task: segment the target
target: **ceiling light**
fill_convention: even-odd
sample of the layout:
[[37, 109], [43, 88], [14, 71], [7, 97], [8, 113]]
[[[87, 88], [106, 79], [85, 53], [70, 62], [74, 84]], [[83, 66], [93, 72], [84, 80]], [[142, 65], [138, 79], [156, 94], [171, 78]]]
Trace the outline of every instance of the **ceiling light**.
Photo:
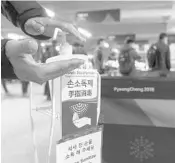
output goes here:
[[118, 49], [114, 48], [112, 49], [111, 50], [111, 51], [118, 54], [120, 51]]
[[55, 16], [55, 13], [52, 11], [46, 8], [45, 8], [47, 15], [52, 18]]
[[88, 55], [88, 59], [93, 59], [95, 57], [92, 55]]
[[108, 39], [111, 41], [115, 39], [115, 36], [108, 36]]
[[17, 40], [22, 39], [24, 39], [24, 36], [19, 35], [14, 33], [8, 33], [7, 36], [9, 39]]
[[45, 46], [45, 43], [42, 43], [40, 44], [42, 48], [43, 47]]
[[82, 28], [78, 28], [78, 31], [83, 35], [88, 38], [92, 37], [92, 34], [86, 30]]
[[55, 47], [56, 51], [60, 51], [60, 46], [57, 46]]
[[105, 48], [109, 48], [109, 44], [106, 42], [105, 41], [104, 46]]

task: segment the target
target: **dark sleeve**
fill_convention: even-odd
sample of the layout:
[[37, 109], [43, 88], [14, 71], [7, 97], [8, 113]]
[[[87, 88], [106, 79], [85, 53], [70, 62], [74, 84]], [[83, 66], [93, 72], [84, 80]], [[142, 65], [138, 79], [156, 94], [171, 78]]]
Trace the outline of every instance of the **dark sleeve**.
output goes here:
[[47, 15], [45, 9], [39, 4], [35, 1], [1, 1], [1, 12], [9, 21], [13, 23], [14, 26], [19, 27], [20, 27], [23, 32], [28, 35], [36, 39], [43, 40], [50, 39], [50, 37], [42, 35], [36, 36], [31, 35], [26, 32], [24, 26], [26, 21], [31, 18], [38, 17], [47, 17]]
[[135, 50], [131, 50], [130, 52], [134, 59], [135, 60], [140, 60], [141, 58], [140, 54], [139, 56], [138, 54]]
[[169, 70], [171, 69], [171, 65], [170, 52], [170, 48], [168, 47], [166, 58], [166, 63], [168, 71]]
[[6, 55], [6, 51], [5, 49], [6, 43], [10, 40], [6, 39], [2, 39], [4, 40], [1, 40], [1, 78], [4, 79], [17, 79], [17, 77], [14, 72], [13, 67]]
[[97, 51], [97, 57], [98, 61], [100, 61], [101, 63], [102, 59], [102, 52], [101, 51]]

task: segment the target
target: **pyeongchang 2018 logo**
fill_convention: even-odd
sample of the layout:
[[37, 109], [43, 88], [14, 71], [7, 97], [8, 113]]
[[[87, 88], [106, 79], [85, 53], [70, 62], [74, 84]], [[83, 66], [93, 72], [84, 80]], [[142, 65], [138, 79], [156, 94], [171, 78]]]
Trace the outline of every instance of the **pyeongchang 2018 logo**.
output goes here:
[[133, 87], [123, 88], [119, 87], [115, 87], [113, 88], [114, 92], [120, 93], [118, 92], [128, 92], [126, 93], [133, 92], [142, 92], [140, 93], [149, 92], [153, 92], [151, 93], [155, 92], [155, 88], [153, 87], [147, 87], [139, 88]]

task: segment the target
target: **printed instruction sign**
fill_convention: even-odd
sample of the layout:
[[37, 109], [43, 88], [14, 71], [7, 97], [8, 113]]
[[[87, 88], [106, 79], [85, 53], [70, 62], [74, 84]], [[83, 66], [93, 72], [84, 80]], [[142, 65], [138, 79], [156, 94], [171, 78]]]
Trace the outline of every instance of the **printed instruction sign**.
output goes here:
[[96, 71], [90, 70], [86, 70], [81, 69], [73, 71], [68, 74], [64, 75], [62, 78], [62, 99], [63, 101], [70, 100], [82, 100], [80, 99], [86, 100], [94, 98], [98, 97], [97, 96], [97, 79], [98, 75]]
[[100, 108], [99, 103], [100, 105], [99, 95], [100, 97], [99, 91], [100, 87], [99, 82], [99, 74], [94, 70], [81, 69], [77, 69], [61, 77], [61, 85], [62, 93], [61, 97], [62, 107], [62, 136], [65, 136], [70, 134], [79, 132], [88, 128], [93, 127], [97, 125], [98, 117], [98, 111]]
[[68, 140], [62, 140], [59, 142], [58, 143], [56, 147], [56, 159], [57, 159], [56, 163], [101, 163], [102, 157], [101, 151], [102, 153], [102, 127], [98, 127], [92, 129], [88, 131], [83, 133], [83, 135], [76, 136], [73, 138], [68, 138]]

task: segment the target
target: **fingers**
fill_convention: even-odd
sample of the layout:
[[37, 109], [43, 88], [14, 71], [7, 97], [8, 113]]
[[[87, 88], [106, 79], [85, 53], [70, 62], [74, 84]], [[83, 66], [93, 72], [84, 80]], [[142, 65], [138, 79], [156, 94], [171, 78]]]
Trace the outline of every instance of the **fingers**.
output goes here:
[[28, 34], [36, 36], [37, 35], [42, 35], [40, 34], [50, 37], [52, 37], [54, 33], [54, 29], [57, 28], [59, 28], [65, 32], [71, 33], [72, 34], [76, 37], [82, 41], [84, 41], [86, 40], [85, 37], [83, 37], [76, 27], [70, 23], [65, 22], [61, 20], [54, 20], [47, 17], [41, 17], [43, 18], [35, 17], [37, 18], [32, 18], [28, 20], [25, 24], [25, 29]]
[[7, 57], [11, 58], [12, 57], [16, 57], [23, 56], [25, 54], [29, 54], [33, 55], [37, 52], [38, 48], [38, 45], [36, 41], [32, 39], [25, 39], [21, 40], [11, 40], [7, 42], [6, 47], [6, 53]]
[[70, 60], [60, 61], [60, 74], [59, 75], [61, 76], [65, 74], [70, 72], [79, 67], [83, 64], [84, 64], [84, 61], [80, 59], [72, 59]]
[[38, 18], [40, 17], [36, 18], [32, 18], [28, 20], [25, 24], [25, 30], [28, 34], [36, 36], [37, 35], [45, 34], [44, 33], [46, 24], [44, 24], [44, 21], [43, 23], [42, 18]]
[[84, 41], [82, 42], [86, 41], [86, 38], [80, 33], [76, 27], [77, 26], [75, 26], [71, 24], [65, 23], [64, 26], [63, 30], [72, 34], [82, 41]]
[[71, 59], [69, 60], [59, 61], [53, 62], [46, 64], [42, 64], [40, 68], [40, 69], [39, 73], [40, 71], [39, 77], [40, 75], [43, 80], [44, 83], [45, 81], [54, 79], [66, 74], [75, 69], [81, 66], [84, 62], [83, 60], [79, 59]]

